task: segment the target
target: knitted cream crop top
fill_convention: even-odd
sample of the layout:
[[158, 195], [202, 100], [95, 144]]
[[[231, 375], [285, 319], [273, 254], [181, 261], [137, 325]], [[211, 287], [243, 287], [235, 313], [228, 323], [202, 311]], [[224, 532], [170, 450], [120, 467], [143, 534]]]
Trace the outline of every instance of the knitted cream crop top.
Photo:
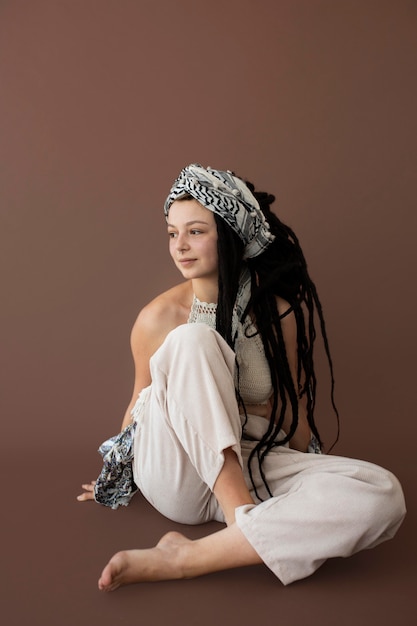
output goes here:
[[[245, 404], [265, 404], [272, 394], [272, 386], [269, 366], [265, 356], [262, 341], [253, 323], [248, 316], [244, 324], [234, 320], [234, 328], [237, 328], [237, 336], [235, 344], [236, 359], [238, 366], [235, 376], [236, 382], [239, 381], [239, 392]], [[187, 323], [204, 323], [215, 329], [217, 304], [202, 302], [194, 296], [193, 302]]]

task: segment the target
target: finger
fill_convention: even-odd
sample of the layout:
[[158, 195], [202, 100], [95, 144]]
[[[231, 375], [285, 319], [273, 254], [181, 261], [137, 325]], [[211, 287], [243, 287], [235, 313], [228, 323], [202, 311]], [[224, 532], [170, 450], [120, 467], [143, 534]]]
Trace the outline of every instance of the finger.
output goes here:
[[80, 501], [85, 501], [94, 500], [94, 493], [92, 492], [87, 491], [77, 496], [77, 500]]
[[82, 488], [86, 490], [87, 491], [92, 491], [94, 490], [95, 482], [97, 481], [93, 481], [90, 483], [86, 484], [82, 484]]

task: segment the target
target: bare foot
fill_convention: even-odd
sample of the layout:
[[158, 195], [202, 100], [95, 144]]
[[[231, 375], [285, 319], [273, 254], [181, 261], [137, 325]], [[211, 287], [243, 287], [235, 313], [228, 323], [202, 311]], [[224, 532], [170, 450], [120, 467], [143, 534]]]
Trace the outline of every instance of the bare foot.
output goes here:
[[130, 550], [115, 554], [104, 569], [98, 584], [101, 590], [112, 591], [123, 585], [147, 581], [154, 581], [190, 578], [226, 569], [262, 563], [261, 558], [243, 534], [235, 522], [216, 532], [195, 540], [191, 540], [176, 532], [170, 532], [163, 537], [154, 548], [141, 550]]
[[178, 579], [187, 577], [182, 565], [184, 554], [189, 551], [193, 542], [177, 532], [170, 532], [163, 536], [156, 546], [150, 549], [132, 550], [119, 552], [114, 555], [104, 569], [98, 583], [99, 589], [105, 591], [113, 591], [123, 585], [141, 582]]

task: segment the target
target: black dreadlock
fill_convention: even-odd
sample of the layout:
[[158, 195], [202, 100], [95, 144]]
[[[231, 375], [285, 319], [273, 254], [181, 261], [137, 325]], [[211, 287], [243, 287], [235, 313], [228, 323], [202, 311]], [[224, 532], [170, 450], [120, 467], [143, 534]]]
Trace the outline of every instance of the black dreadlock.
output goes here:
[[[308, 273], [306, 261], [297, 237], [291, 228], [284, 224], [271, 210], [270, 206], [276, 198], [271, 194], [256, 191], [253, 183], [245, 182], [258, 201], [274, 235], [275, 239], [263, 253], [247, 261], [251, 276], [251, 297], [245, 313], [253, 315], [257, 330], [262, 340], [270, 370], [273, 388], [273, 399], [271, 417], [264, 435], [252, 451], [248, 461], [250, 477], [256, 493], [251, 467], [254, 459], [258, 460], [260, 473], [268, 493], [272, 495], [262, 468], [265, 457], [272, 448], [287, 443], [295, 433], [298, 423], [298, 404], [301, 397], [306, 396], [307, 419], [312, 432], [322, 448], [322, 442], [314, 418], [317, 384], [313, 358], [313, 350], [316, 333], [314, 318], [317, 313], [330, 370], [331, 384], [331, 400], [337, 419], [338, 431], [335, 444], [339, 434], [339, 418], [334, 399], [334, 382], [333, 367], [322, 309], [316, 288]], [[232, 316], [242, 264], [244, 246], [237, 234], [218, 216], [214, 214], [218, 232], [219, 276], [219, 289], [216, 319], [216, 329], [233, 348], [232, 327]], [[282, 318], [290, 312], [294, 314], [296, 320], [298, 357], [297, 368], [297, 381], [293, 380], [287, 356], [281, 322]], [[289, 401], [291, 406], [292, 422], [289, 430], [284, 439], [277, 441], [277, 436], [282, 427]], [[277, 295], [289, 303], [289, 310], [281, 316], [278, 311]]]

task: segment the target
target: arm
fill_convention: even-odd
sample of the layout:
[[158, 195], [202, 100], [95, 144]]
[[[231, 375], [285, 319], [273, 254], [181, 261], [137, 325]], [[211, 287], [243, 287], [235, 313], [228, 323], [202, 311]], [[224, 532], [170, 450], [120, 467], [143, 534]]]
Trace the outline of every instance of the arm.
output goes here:
[[[297, 391], [297, 361], [298, 357], [297, 338], [297, 326], [294, 313], [293, 311], [282, 318], [281, 323], [287, 356], [295, 388]], [[310, 428], [307, 419], [306, 399], [305, 395], [298, 401], [298, 425], [295, 433], [290, 441], [290, 447], [305, 452], [310, 442], [311, 436]], [[288, 433], [292, 420], [292, 410], [289, 404], [282, 428]], [[289, 306], [288, 302], [280, 298], [277, 298], [278, 310], [281, 316], [288, 310]]]
[[133, 327], [130, 340], [131, 350], [134, 362], [135, 372], [134, 386], [131, 400], [126, 410], [121, 426], [121, 431], [131, 422], [131, 412], [141, 390], [151, 384], [151, 377], [149, 365], [150, 358], [162, 344], [166, 336], [176, 325], [169, 312], [169, 308], [163, 300], [157, 299], [145, 307], [140, 313]]
[[[140, 313], [133, 327], [131, 334], [131, 348], [135, 366], [135, 375], [134, 386], [131, 400], [126, 410], [121, 426], [121, 431], [132, 421], [131, 412], [134, 405], [141, 390], [148, 386], [151, 382], [149, 363], [151, 356], [159, 347], [163, 342], [168, 332], [174, 328], [176, 324], [169, 312], [170, 308], [166, 306], [164, 299], [158, 298], [145, 307]], [[76, 498], [80, 501], [94, 500], [94, 489], [95, 481], [81, 485], [84, 491]]]
[[141, 390], [151, 383], [151, 379], [149, 367], [149, 361], [155, 349], [152, 345], [152, 337], [147, 333], [149, 332], [146, 313], [142, 311], [139, 315], [134, 325], [131, 333], [130, 342], [132, 356], [134, 361], [135, 373], [134, 385], [131, 400], [125, 412], [121, 425], [121, 431], [131, 422], [131, 412]]

